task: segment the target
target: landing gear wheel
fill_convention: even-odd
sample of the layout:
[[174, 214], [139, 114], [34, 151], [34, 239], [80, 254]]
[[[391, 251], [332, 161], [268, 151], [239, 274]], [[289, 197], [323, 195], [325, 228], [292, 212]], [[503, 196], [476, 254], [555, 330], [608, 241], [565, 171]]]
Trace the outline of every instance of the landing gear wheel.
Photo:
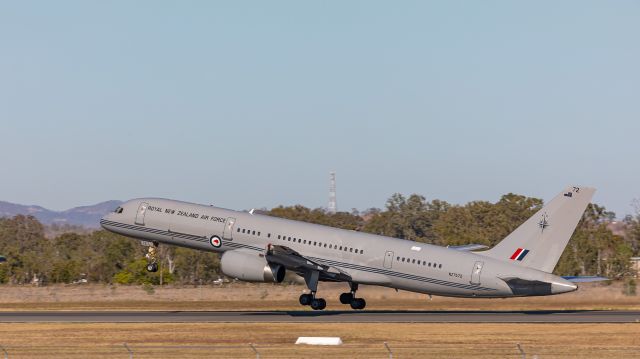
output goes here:
[[311, 304], [311, 308], [315, 310], [322, 310], [326, 308], [326, 301], [322, 298], [316, 298], [312, 300]]
[[350, 304], [354, 297], [352, 293], [342, 293], [339, 298], [340, 302], [343, 304]]
[[314, 299], [312, 295], [310, 294], [302, 294], [299, 298], [299, 301], [302, 306], [311, 305]]
[[366, 306], [366, 302], [364, 298], [353, 298], [351, 302], [350, 303], [352, 309], [357, 310], [361, 310], [365, 308]]
[[148, 252], [146, 256], [148, 262], [147, 267], [147, 271], [152, 273], [158, 271], [157, 256], [157, 252], [158, 244], [157, 242], [153, 242], [148, 248]]

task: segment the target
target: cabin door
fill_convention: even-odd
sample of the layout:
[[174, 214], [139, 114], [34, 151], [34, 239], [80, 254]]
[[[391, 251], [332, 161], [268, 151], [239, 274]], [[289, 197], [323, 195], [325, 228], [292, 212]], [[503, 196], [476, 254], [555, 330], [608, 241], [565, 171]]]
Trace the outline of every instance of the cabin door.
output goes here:
[[139, 206], [137, 213], [136, 212], [135, 224], [140, 225], [145, 225], [145, 215], [148, 205], [148, 203], [147, 203], [142, 202]]
[[233, 240], [233, 232], [236, 219], [235, 218], [229, 217], [226, 222], [223, 234], [223, 238], [227, 239], [228, 240]]
[[483, 266], [483, 262], [479, 261], [475, 262], [472, 271], [470, 284], [479, 285], [480, 283], [480, 277]]
[[385, 253], [384, 264], [384, 268], [389, 269], [391, 269], [393, 260], [394, 252], [390, 251], [388, 251]]

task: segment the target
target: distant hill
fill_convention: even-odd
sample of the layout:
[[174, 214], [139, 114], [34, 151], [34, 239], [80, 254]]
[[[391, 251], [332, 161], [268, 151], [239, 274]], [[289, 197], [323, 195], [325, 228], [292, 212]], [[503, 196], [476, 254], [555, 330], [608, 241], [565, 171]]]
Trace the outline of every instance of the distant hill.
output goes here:
[[112, 200], [93, 205], [77, 207], [63, 211], [53, 211], [39, 206], [31, 205], [23, 205], [0, 201], [0, 217], [12, 217], [20, 214], [33, 216], [46, 225], [63, 225], [80, 226], [88, 228], [99, 228], [99, 222], [101, 217], [113, 210], [123, 202]]

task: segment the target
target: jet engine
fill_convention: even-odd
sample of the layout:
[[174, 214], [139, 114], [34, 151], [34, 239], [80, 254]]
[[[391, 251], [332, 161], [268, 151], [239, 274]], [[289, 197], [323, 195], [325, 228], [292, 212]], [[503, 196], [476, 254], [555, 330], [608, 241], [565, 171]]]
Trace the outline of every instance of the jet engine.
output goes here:
[[284, 279], [286, 272], [285, 268], [281, 265], [268, 263], [264, 258], [254, 253], [237, 250], [223, 252], [220, 263], [222, 272], [226, 275], [240, 280], [252, 282], [270, 282], [281, 283]]

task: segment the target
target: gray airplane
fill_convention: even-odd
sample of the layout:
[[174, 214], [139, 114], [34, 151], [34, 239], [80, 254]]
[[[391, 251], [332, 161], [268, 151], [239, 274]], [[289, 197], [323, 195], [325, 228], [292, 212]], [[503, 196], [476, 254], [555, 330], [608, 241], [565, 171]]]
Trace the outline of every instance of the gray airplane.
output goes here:
[[244, 212], [159, 198], [146, 198], [130, 200], [102, 219], [100, 224], [107, 230], [144, 241], [149, 244], [148, 271], [157, 271], [156, 248], [161, 243], [221, 253], [221, 269], [225, 275], [245, 281], [262, 282], [283, 282], [287, 270], [303, 277], [310, 292], [300, 295], [299, 302], [316, 310], [326, 308], [326, 300], [316, 296], [319, 281], [347, 282], [351, 290], [340, 295], [340, 303], [349, 305], [354, 309], [365, 309], [365, 299], [355, 296], [359, 285], [376, 285], [422, 293], [454, 297], [497, 298], [550, 295], [576, 291], [576, 282], [603, 280], [598, 277], [562, 277], [551, 274], [596, 189], [584, 187], [568, 187], [513, 232], [491, 249], [480, 245], [445, 247], [284, 219], [248, 212]]

